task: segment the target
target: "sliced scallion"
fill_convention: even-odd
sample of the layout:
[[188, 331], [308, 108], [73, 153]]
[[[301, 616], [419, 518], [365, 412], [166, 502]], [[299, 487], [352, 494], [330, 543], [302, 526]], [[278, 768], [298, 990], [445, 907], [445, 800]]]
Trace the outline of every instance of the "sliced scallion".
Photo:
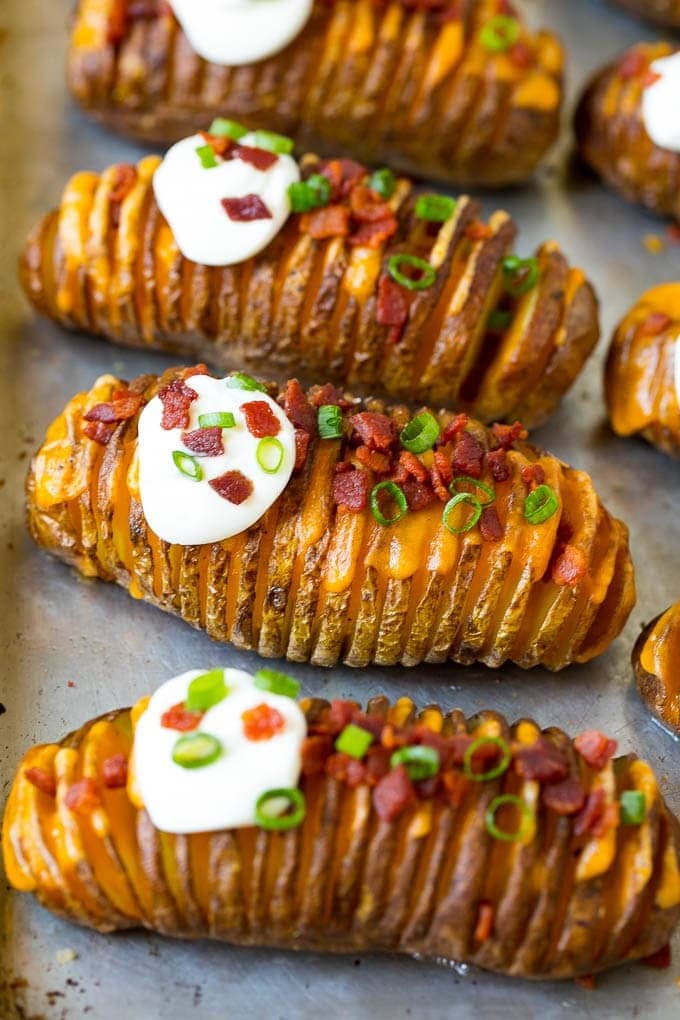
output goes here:
[[[475, 495], [465, 492], [461, 492], [448, 501], [444, 508], [443, 515], [443, 522], [448, 531], [454, 534], [459, 534], [466, 533], [476, 526], [481, 516], [482, 510], [482, 505]], [[461, 525], [456, 525], [451, 522], [451, 516], [454, 510], [461, 505], [465, 505], [470, 507], [472, 512], [468, 518]]]
[[[465, 776], [469, 779], [478, 782], [489, 781], [503, 774], [508, 769], [512, 757], [510, 748], [503, 738], [495, 736], [480, 736], [471, 743], [464, 752], [463, 761], [463, 768]], [[485, 772], [474, 772], [472, 765], [474, 756], [480, 749], [491, 745], [495, 746], [501, 753], [501, 760]]]
[[479, 38], [482, 45], [491, 52], [504, 52], [511, 48], [519, 39], [521, 32], [521, 27], [519, 22], [516, 18], [505, 15], [498, 15], [489, 19], [482, 27]]
[[369, 179], [368, 185], [370, 189], [378, 193], [382, 198], [389, 199], [394, 193], [396, 186], [396, 178], [392, 170], [386, 167], [382, 167], [375, 170]]
[[209, 134], [219, 137], [227, 137], [238, 141], [248, 133], [248, 129], [241, 124], [233, 120], [219, 117], [213, 120], [209, 130]]
[[506, 329], [512, 320], [512, 314], [509, 310], [499, 309], [494, 309], [489, 315], [486, 323], [488, 331], [495, 332], [501, 332]]
[[531, 524], [540, 524], [552, 517], [559, 507], [559, 502], [553, 489], [548, 484], [541, 484], [526, 496], [524, 508], [524, 516]]
[[440, 765], [440, 755], [436, 749], [427, 745], [411, 745], [397, 749], [390, 758], [390, 766], [394, 768], [401, 764], [405, 765], [410, 778], [414, 781], [421, 781], [432, 777], [438, 773]]
[[[370, 495], [370, 508], [375, 519], [383, 526], [390, 526], [396, 523], [406, 515], [408, 508], [406, 497], [402, 489], [395, 483], [391, 481], [383, 481], [374, 486]], [[386, 517], [383, 513], [380, 506], [380, 497], [383, 492], [396, 503], [396, 511], [392, 517]]]
[[477, 497], [482, 507], [491, 505], [496, 500], [496, 495], [493, 489], [487, 484], [479, 479], [475, 479], [469, 476], [460, 475], [454, 478], [449, 486], [449, 490], [453, 496], [459, 492], [458, 486], [465, 484], [473, 487], [486, 495], [487, 499], [483, 501]]
[[318, 410], [317, 421], [319, 437], [323, 439], [337, 439], [342, 437], [343, 433], [343, 422], [341, 409], [336, 405], [322, 405]]
[[266, 387], [251, 376], [245, 373], [239, 372], [234, 372], [225, 379], [225, 385], [229, 388], [239, 389], [249, 391], [253, 391], [266, 392]]
[[[285, 831], [297, 827], [304, 819], [306, 812], [306, 802], [303, 794], [298, 788], [281, 788], [267, 791], [258, 798], [255, 808], [255, 818], [257, 823], [261, 828], [277, 831]], [[282, 806], [281, 801], [285, 802]]]
[[620, 819], [622, 824], [629, 825], [641, 825], [646, 816], [646, 801], [645, 794], [639, 790], [627, 790], [622, 792], [620, 799]]
[[294, 143], [291, 138], [266, 130], [257, 130], [254, 134], [254, 146], [269, 151], [278, 155], [288, 155], [293, 151]]
[[297, 680], [286, 674], [273, 670], [269, 668], [263, 667], [254, 674], [254, 684], [260, 689], [268, 691], [271, 693], [295, 699], [299, 695], [300, 684]]
[[358, 760], [363, 759], [374, 739], [373, 735], [366, 730], [350, 722], [342, 731], [335, 742], [335, 749], [339, 752], [344, 753]]
[[[510, 794], [503, 794], [493, 799], [485, 814], [485, 826], [490, 835], [496, 839], [511, 842], [521, 842], [527, 838], [533, 830], [534, 822], [534, 814], [531, 808], [520, 797]], [[496, 823], [495, 816], [499, 809], [506, 805], [515, 807], [520, 813], [521, 819], [519, 828], [514, 832], [509, 832], [500, 828]]]
[[415, 416], [402, 430], [400, 434], [401, 445], [407, 450], [415, 454], [419, 454], [431, 449], [439, 436], [441, 430], [436, 418], [429, 412], [425, 411]]
[[[436, 281], [436, 269], [425, 259], [406, 253], [392, 255], [389, 259], [387, 267], [389, 275], [399, 284], [410, 290], [423, 290], [429, 288]], [[416, 280], [402, 273], [400, 268], [406, 266], [418, 270], [421, 274]]]
[[294, 182], [289, 185], [288, 194], [291, 205], [292, 211], [296, 213], [303, 213], [327, 205], [331, 199], [332, 190], [330, 182], [323, 174], [313, 174], [307, 180]]
[[421, 219], [432, 222], [444, 222], [452, 216], [456, 208], [456, 200], [451, 197], [439, 194], [424, 194], [417, 197], [415, 208], [415, 216]]
[[523, 259], [515, 255], [505, 257], [502, 264], [505, 289], [512, 297], [518, 297], [530, 291], [537, 284], [540, 274], [538, 263], [534, 257]]
[[284, 447], [280, 440], [275, 437], [269, 436], [260, 439], [256, 449], [256, 459], [258, 464], [262, 470], [269, 474], [274, 474], [278, 472], [283, 464], [284, 456]]
[[185, 703], [188, 711], [206, 711], [224, 699], [229, 694], [224, 678], [224, 671], [220, 669], [214, 669], [193, 679], [189, 684]]
[[203, 470], [196, 458], [182, 451], [173, 451], [172, 456], [175, 465], [181, 474], [195, 481], [201, 481], [203, 478]]
[[199, 158], [203, 168], [208, 169], [218, 167], [218, 162], [213, 147], [209, 143], [196, 148], [196, 153]]
[[199, 732], [184, 735], [177, 740], [172, 751], [172, 758], [174, 762], [184, 768], [197, 768], [206, 766], [217, 760], [222, 752], [222, 743], [215, 737], [206, 733]]
[[199, 415], [198, 422], [200, 428], [209, 428], [213, 427], [226, 428], [232, 428], [236, 425], [234, 415], [230, 412], [211, 412]]

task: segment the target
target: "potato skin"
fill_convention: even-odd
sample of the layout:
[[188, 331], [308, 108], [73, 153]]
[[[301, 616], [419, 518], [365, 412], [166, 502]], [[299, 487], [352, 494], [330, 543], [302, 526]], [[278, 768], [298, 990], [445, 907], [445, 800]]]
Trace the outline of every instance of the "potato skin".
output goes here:
[[[589, 477], [525, 443], [509, 453], [510, 479], [496, 484], [487, 468], [483, 476], [494, 488], [503, 535], [497, 543], [483, 540], [478, 528], [456, 537], [443, 528], [441, 503], [409, 514], [391, 528], [381, 528], [369, 511], [340, 514], [331, 497], [336, 461], [351, 456], [346, 443], [315, 442], [302, 473], [294, 475], [280, 499], [251, 530], [218, 544], [189, 547], [169, 546], [147, 528], [135, 482], [136, 419], [121, 423], [105, 448], [83, 435], [83, 414], [95, 404], [109, 400], [121, 381], [104, 375], [89, 393], [77, 394], [52, 425], [30, 468], [27, 484], [29, 530], [37, 543], [86, 574], [122, 584], [133, 594], [179, 616], [213, 637], [262, 654], [331, 667], [340, 661], [353, 666], [481, 661], [496, 668], [508, 659], [526, 668], [539, 664], [555, 670], [575, 661], [586, 661], [605, 650], [623, 627], [636, 598], [626, 527], [601, 505]], [[541, 526], [531, 525], [523, 515], [527, 488], [520, 471], [538, 462], [562, 507]], [[573, 586], [549, 580], [551, 565], [567, 542], [577, 548], [587, 571]], [[372, 400], [352, 407], [388, 413], [402, 428], [411, 415], [407, 409]], [[130, 388], [149, 399], [177, 370], [162, 377], [139, 377]], [[487, 451], [496, 441], [491, 432], [473, 420], [467, 428]], [[438, 417], [443, 426], [453, 416], [441, 411]]]
[[644, 293], [624, 317], [614, 332], [605, 367], [605, 397], [612, 429], [620, 436], [639, 435], [669, 455], [680, 456], [680, 407], [676, 385], [676, 361], [680, 330], [680, 282], [663, 284]]
[[68, 78], [72, 94], [88, 113], [107, 126], [146, 141], [165, 143], [177, 140], [219, 115], [240, 119], [252, 127], [272, 129], [294, 137], [300, 146], [324, 154], [343, 152], [371, 164], [388, 163], [402, 171], [463, 186], [505, 186], [528, 178], [558, 135], [562, 95], [563, 51], [557, 38], [548, 32], [521, 32], [521, 60], [484, 50], [477, 38], [481, 26], [498, 12], [497, 0], [464, 0], [457, 17], [442, 21], [441, 12], [408, 9], [399, 2], [376, 3], [371, 0], [318, 0], [306, 28], [284, 51], [258, 63], [241, 67], [220, 67], [202, 60], [193, 50], [171, 13], [161, 13], [140, 19], [117, 19], [116, 12], [127, 7], [127, 0], [80, 0], [75, 15], [68, 60]]
[[650, 711], [670, 730], [680, 737], [680, 603], [676, 603], [649, 623], [640, 634], [633, 649], [632, 661], [639, 692]]
[[644, 67], [640, 74], [620, 73], [624, 62], [631, 60], [631, 54], [637, 54], [647, 63], [676, 52], [678, 48], [662, 42], [650, 44], [640, 43], [598, 72], [586, 87], [576, 111], [575, 128], [579, 151], [582, 157], [603, 180], [628, 200], [643, 205], [658, 214], [680, 220], [680, 154], [661, 148], [654, 144], [645, 129], [641, 111], [641, 103], [644, 80]]
[[680, 0], [611, 0], [618, 6], [648, 21], [670, 28], [680, 28]]

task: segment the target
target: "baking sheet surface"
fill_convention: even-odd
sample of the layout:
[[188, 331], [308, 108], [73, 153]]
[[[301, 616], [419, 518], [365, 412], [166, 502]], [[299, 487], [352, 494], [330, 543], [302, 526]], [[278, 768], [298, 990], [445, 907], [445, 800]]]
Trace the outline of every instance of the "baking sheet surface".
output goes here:
[[[29, 456], [51, 420], [75, 390], [88, 387], [97, 374], [112, 370], [130, 378], [141, 371], [157, 371], [178, 360], [123, 351], [36, 320], [19, 294], [14, 265], [24, 236], [38, 216], [55, 203], [68, 174], [138, 157], [139, 148], [90, 125], [70, 104], [62, 81], [68, 4], [55, 0], [0, 0], [0, 316], [0, 698], [0, 807], [21, 753], [32, 743], [56, 739], [91, 716], [129, 703], [162, 680], [188, 668], [228, 664], [254, 669], [258, 657], [214, 645], [204, 636], [106, 584], [85, 581], [32, 546], [24, 530], [22, 486]], [[643, 444], [616, 440], [605, 426], [601, 393], [601, 365], [612, 326], [644, 288], [680, 276], [680, 246], [653, 257], [641, 243], [645, 233], [663, 235], [664, 225], [618, 199], [573, 165], [567, 117], [562, 140], [531, 188], [483, 198], [487, 212], [504, 205], [521, 223], [519, 250], [525, 254], [546, 237], [557, 237], [572, 261], [587, 268], [602, 299], [603, 339], [596, 355], [552, 422], [536, 434], [539, 442], [591, 473], [606, 504], [629, 523], [638, 575], [638, 604], [623, 635], [605, 657], [557, 675], [453, 666], [356, 672], [289, 665], [308, 693], [365, 698], [382, 691], [393, 697], [410, 691], [422, 704], [435, 701], [470, 712], [484, 706], [572, 730], [599, 726], [619, 740], [622, 751], [635, 747], [656, 769], [671, 807], [680, 812], [680, 746], [654, 723], [635, 695], [629, 662], [630, 649], [641, 625], [679, 597], [680, 467]], [[680, 1014], [680, 938], [675, 939], [675, 965], [665, 972], [629, 966], [598, 979], [595, 993], [569, 983], [533, 984], [397, 958], [339, 958], [173, 942], [143, 933], [101, 937], [51, 917], [28, 897], [11, 894], [0, 875], [0, 1018], [93, 1016], [100, 1020], [203, 1017], [440, 1017], [672, 1017]], [[639, 39], [656, 37], [654, 31], [594, 0], [526, 0], [532, 23], [558, 28], [569, 49], [569, 107], [587, 74], [606, 58]]]

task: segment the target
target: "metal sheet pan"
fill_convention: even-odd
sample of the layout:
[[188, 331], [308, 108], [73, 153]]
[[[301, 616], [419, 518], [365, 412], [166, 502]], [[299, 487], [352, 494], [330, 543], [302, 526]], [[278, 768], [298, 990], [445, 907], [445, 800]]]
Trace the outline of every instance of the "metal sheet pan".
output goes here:
[[[257, 657], [217, 647], [201, 634], [104, 584], [84, 582], [31, 546], [23, 526], [23, 478], [31, 450], [67, 397], [110, 368], [127, 376], [164, 367], [172, 359], [122, 351], [35, 320], [18, 293], [15, 258], [29, 225], [57, 197], [67, 176], [77, 169], [137, 158], [139, 149], [88, 124], [70, 105], [63, 82], [67, 4], [46, 0], [2, 0], [0, 7], [0, 97], [3, 130], [0, 136], [0, 359], [0, 479], [0, 700], [8, 709], [0, 718], [0, 802], [22, 751], [33, 742], [56, 738], [91, 716], [133, 700], [161, 680], [189, 667], [222, 663], [252, 668]], [[599, 979], [594, 994], [573, 985], [519, 983], [463, 968], [454, 971], [399, 958], [339, 958], [244, 950], [209, 944], [181, 944], [140, 933], [122, 937], [99, 937], [51, 917], [27, 897], [9, 894], [3, 881], [0, 890], [0, 1017], [96, 1017], [100, 1020], [202, 1017], [354, 1017], [563, 1017], [678, 1016], [680, 940], [676, 940], [677, 965], [666, 972], [627, 967]], [[362, 697], [413, 691], [422, 703], [437, 701], [469, 711], [491, 705], [513, 717], [526, 713], [576, 732], [585, 726], [603, 726], [626, 749], [634, 746], [654, 764], [671, 805], [680, 811], [680, 757], [678, 745], [652, 721], [635, 694], [629, 663], [630, 647], [641, 625], [679, 596], [680, 468], [641, 443], [617, 441], [605, 427], [601, 395], [603, 344], [555, 419], [537, 437], [560, 455], [592, 473], [608, 505], [630, 523], [640, 599], [622, 639], [599, 661], [555, 675], [452, 667], [328, 672], [293, 666], [306, 692]], [[601, 294], [605, 338], [628, 305], [648, 285], [680, 275], [680, 247], [652, 257], [641, 244], [645, 233], [663, 233], [663, 225], [619, 200], [573, 166], [567, 117], [562, 141], [532, 187], [483, 199], [488, 210], [504, 204], [522, 224], [522, 251], [549, 235], [557, 237], [573, 260], [587, 267]], [[589, 71], [620, 48], [655, 32], [594, 0], [526, 0], [533, 22], [559, 28], [569, 49], [570, 104]], [[78, 954], [69, 964], [57, 962], [65, 948]]]

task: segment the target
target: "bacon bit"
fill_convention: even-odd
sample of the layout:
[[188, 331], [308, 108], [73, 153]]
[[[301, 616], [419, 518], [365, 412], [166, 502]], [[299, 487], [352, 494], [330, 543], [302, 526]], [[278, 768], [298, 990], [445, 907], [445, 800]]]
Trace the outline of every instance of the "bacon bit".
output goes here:
[[483, 901], [479, 905], [476, 925], [473, 936], [473, 942], [482, 943], [489, 939], [493, 931], [494, 909], [492, 905], [488, 902]]
[[358, 708], [357, 704], [353, 701], [340, 699], [333, 699], [327, 711], [326, 720], [332, 734], [338, 734], [352, 721], [354, 714]]
[[24, 770], [24, 776], [29, 782], [41, 792], [48, 796], [53, 797], [56, 795], [56, 781], [54, 776], [45, 769], [35, 765]]
[[120, 753], [105, 759], [102, 763], [102, 767], [101, 771], [103, 784], [108, 788], [113, 789], [122, 788], [126, 786], [128, 774], [128, 760], [126, 754]]
[[480, 532], [484, 541], [495, 542], [500, 541], [504, 534], [504, 530], [495, 507], [483, 507], [479, 523]]
[[384, 747], [378, 746], [374, 746], [369, 749], [364, 759], [364, 763], [366, 771], [366, 780], [369, 785], [376, 785], [378, 781], [388, 774], [390, 767], [390, 760], [391, 752]]
[[412, 451], [402, 450], [399, 456], [399, 470], [404, 472], [405, 477], [401, 480], [405, 481], [407, 476], [411, 476], [417, 481], [423, 483], [427, 481], [428, 477], [428, 473], [427, 469], [421, 460]]
[[440, 449], [435, 451], [433, 459], [435, 466], [444, 484], [448, 486], [453, 479], [454, 475], [452, 464], [444, 451]]
[[488, 452], [486, 458], [486, 462], [493, 479], [497, 483], [507, 481], [511, 475], [511, 468], [507, 461], [506, 451], [501, 448]]
[[115, 430], [115, 425], [101, 422], [90, 422], [83, 426], [82, 430], [84, 435], [103, 446], [107, 445], [112, 437]]
[[352, 402], [345, 399], [341, 390], [332, 384], [328, 382], [321, 386], [310, 400], [311, 405], [317, 409], [324, 405], [334, 405], [339, 407], [344, 410], [352, 406]]
[[542, 783], [555, 784], [565, 779], [569, 773], [569, 765], [566, 755], [548, 739], [541, 734], [531, 746], [521, 745], [514, 749], [514, 767], [516, 772], [526, 780], [534, 780]]
[[666, 969], [670, 967], [672, 962], [672, 953], [670, 944], [666, 944], [654, 953], [640, 960], [644, 965], [660, 969]]
[[368, 506], [368, 499], [371, 486], [370, 475], [361, 468], [348, 471], [336, 472], [334, 477], [332, 494], [334, 503], [354, 512], [360, 512]]
[[261, 741], [270, 739], [285, 728], [285, 718], [277, 709], [264, 702], [243, 712], [241, 717], [243, 722], [244, 734], [249, 741]]
[[409, 478], [400, 483], [405, 496], [410, 510], [414, 511], [425, 509], [438, 501], [438, 497], [430, 486], [413, 479]]
[[237, 222], [250, 222], [273, 218], [270, 210], [258, 194], [251, 193], [241, 197], [230, 197], [221, 199], [221, 204], [230, 220]]
[[567, 586], [574, 587], [587, 574], [587, 565], [584, 553], [578, 547], [568, 544], [555, 560], [551, 570], [551, 580], [559, 586]]
[[605, 767], [617, 750], [618, 744], [616, 740], [611, 739], [597, 730], [583, 731], [574, 740], [574, 747], [584, 760], [592, 769], [599, 770]]
[[410, 303], [408, 292], [394, 281], [385, 273], [379, 280], [376, 319], [379, 325], [392, 327], [391, 339], [395, 342], [400, 338], [402, 329], [408, 318]]
[[462, 431], [456, 438], [452, 458], [452, 466], [455, 473], [463, 474], [477, 479], [481, 477], [484, 454], [484, 450], [475, 437], [470, 432]]
[[332, 778], [345, 783], [353, 789], [363, 782], [365, 778], [365, 769], [362, 762], [342, 752], [331, 754], [327, 760], [325, 766], [326, 773]]
[[625, 81], [636, 77], [648, 69], [648, 61], [646, 55], [640, 50], [635, 48], [628, 51], [623, 57], [618, 66], [618, 73]]
[[644, 77], [642, 82], [643, 90], [650, 87], [662, 79], [662, 75], [659, 73], [649, 68]]
[[459, 413], [453, 417], [449, 423], [444, 427], [438, 438], [437, 445], [442, 446], [452, 441], [467, 428], [470, 419], [468, 415], [464, 413]]
[[508, 52], [508, 56], [512, 62], [519, 68], [526, 69], [532, 65], [534, 61], [534, 57], [532, 51], [528, 45], [522, 42], [517, 42], [512, 46]]
[[132, 190], [137, 180], [137, 170], [135, 166], [128, 164], [120, 164], [116, 169], [116, 173], [109, 196], [109, 204], [111, 220], [113, 226], [118, 228], [120, 217], [120, 207], [125, 199]]
[[545, 472], [543, 467], [539, 464], [531, 464], [521, 468], [521, 477], [524, 483], [532, 490], [545, 483]]
[[441, 472], [439, 466], [435, 463], [432, 468], [430, 474], [430, 479], [432, 487], [437, 498], [442, 502], [446, 503], [451, 498], [451, 494], [448, 489], [445, 483]]
[[398, 222], [395, 216], [391, 213], [382, 219], [369, 222], [363, 222], [349, 238], [349, 244], [356, 246], [362, 246], [376, 249], [381, 247], [385, 242], [395, 235], [398, 229]]
[[377, 450], [382, 452], [387, 451], [392, 447], [396, 439], [397, 431], [394, 422], [386, 415], [374, 412], [361, 412], [351, 417], [351, 423], [354, 431], [366, 446], [373, 450]]
[[569, 776], [560, 782], [548, 784], [543, 788], [542, 797], [544, 804], [550, 809], [561, 815], [575, 814], [581, 810], [585, 802], [585, 792], [579, 779], [573, 776]]
[[366, 167], [350, 159], [333, 159], [322, 163], [317, 171], [327, 178], [332, 188], [332, 195], [333, 199], [345, 198], [349, 195], [355, 185], [365, 177], [367, 173]]
[[230, 151], [231, 158], [237, 158], [251, 165], [259, 171], [268, 171], [278, 160], [278, 155], [272, 152], [256, 147], [237, 144]]
[[383, 220], [392, 214], [390, 207], [376, 191], [364, 186], [355, 186], [349, 195], [350, 207], [353, 217], [361, 222], [373, 222]]
[[448, 805], [454, 810], [460, 807], [464, 799], [469, 787], [469, 782], [465, 776], [459, 771], [448, 770], [441, 774], [445, 795]]
[[163, 405], [163, 410], [161, 422], [161, 427], [166, 430], [174, 428], [187, 428], [189, 424], [189, 411], [191, 403], [198, 397], [197, 392], [189, 387], [183, 379], [177, 378], [160, 390], [158, 395]]
[[235, 505], [239, 505], [249, 498], [253, 491], [253, 483], [243, 473], [237, 470], [232, 470], [226, 472], [222, 475], [209, 481], [209, 485], [219, 496]]
[[295, 427], [303, 430], [313, 436], [317, 435], [317, 416], [298, 380], [292, 379], [287, 382], [283, 397], [283, 407], [286, 414]]
[[319, 240], [346, 236], [350, 233], [349, 210], [346, 206], [336, 204], [326, 206], [301, 215], [299, 224], [301, 232], [308, 234], [314, 239]]
[[605, 804], [605, 793], [601, 787], [589, 793], [584, 806], [575, 819], [574, 826], [574, 834], [578, 837], [585, 835], [593, 835], [598, 838], [603, 836], [611, 829], [617, 826], [619, 821], [619, 807], [618, 803]]
[[309, 433], [299, 428], [295, 428], [294, 432], [295, 448], [295, 455], [294, 472], [299, 473], [304, 468], [308, 453], [309, 446], [311, 442], [311, 437]]
[[107, 424], [117, 423], [132, 418], [138, 412], [144, 401], [140, 395], [123, 390], [114, 391], [111, 401], [94, 405], [84, 416], [85, 420], [91, 422], [101, 422]]
[[639, 336], [657, 336], [670, 326], [673, 321], [671, 317], [662, 312], [654, 312], [649, 315], [641, 324], [638, 329]]
[[79, 814], [88, 815], [95, 809], [100, 806], [100, 799], [95, 781], [89, 777], [83, 777], [72, 785], [68, 790], [64, 798], [64, 803], [66, 807]]
[[209, 457], [218, 456], [224, 453], [224, 447], [221, 427], [211, 427], [207, 428], [202, 428], [189, 432], [182, 433], [182, 442], [191, 451], [199, 456], [205, 456]]
[[161, 717], [161, 727], [183, 732], [187, 732], [196, 729], [201, 723], [204, 713], [199, 711], [189, 711], [183, 701], [174, 705], [163, 713]]
[[241, 409], [244, 413], [248, 430], [256, 438], [275, 436], [281, 431], [281, 423], [266, 401], [257, 400], [241, 405]]
[[206, 131], [200, 131], [200, 134], [206, 143], [211, 146], [215, 155], [224, 158], [228, 155], [233, 148], [235, 144], [234, 140], [228, 137], [222, 137], [213, 135]]
[[210, 377], [212, 376], [205, 363], [199, 363], [193, 366], [189, 366], [181, 370], [180, 377], [185, 380], [195, 375], [204, 375]]
[[320, 734], [306, 737], [301, 747], [302, 774], [306, 776], [321, 774], [324, 770], [326, 760], [332, 753], [333, 746], [331, 736]]
[[528, 432], [519, 421], [515, 421], [512, 425], [508, 425], [499, 423], [495, 423], [491, 426], [491, 430], [497, 442], [497, 446], [507, 451], [513, 448], [515, 443], [519, 440], [526, 440], [528, 437]]
[[465, 235], [468, 240], [475, 242], [487, 239], [491, 237], [493, 232], [491, 227], [479, 220], [474, 220], [465, 228]]
[[595, 976], [591, 974], [574, 977], [574, 982], [580, 987], [587, 991], [594, 991], [595, 987]]
[[386, 822], [392, 822], [415, 800], [415, 791], [407, 770], [404, 765], [399, 765], [384, 776], [377, 784], [373, 792], [373, 805], [380, 819]]
[[378, 474], [386, 474], [390, 472], [391, 468], [391, 460], [389, 456], [383, 453], [369, 449], [369, 446], [361, 445], [356, 451], [356, 459], [363, 465]]

